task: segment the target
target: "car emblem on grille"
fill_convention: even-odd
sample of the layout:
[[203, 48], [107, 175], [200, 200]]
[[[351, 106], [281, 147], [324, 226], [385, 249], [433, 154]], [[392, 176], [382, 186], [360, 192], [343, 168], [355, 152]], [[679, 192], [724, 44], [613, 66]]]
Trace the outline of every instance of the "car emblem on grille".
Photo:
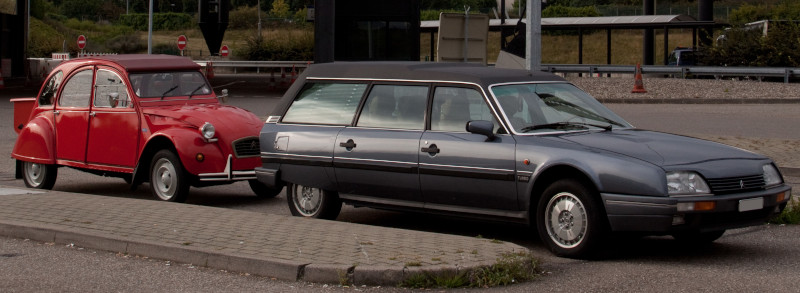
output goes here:
[[744, 185], [745, 187], [743, 180], [740, 180], [739, 184], [740, 182], [740, 188], [743, 189], [744, 189]]
[[255, 149], [257, 147], [257, 143], [255, 140], [251, 142], [250, 147], [251, 149]]

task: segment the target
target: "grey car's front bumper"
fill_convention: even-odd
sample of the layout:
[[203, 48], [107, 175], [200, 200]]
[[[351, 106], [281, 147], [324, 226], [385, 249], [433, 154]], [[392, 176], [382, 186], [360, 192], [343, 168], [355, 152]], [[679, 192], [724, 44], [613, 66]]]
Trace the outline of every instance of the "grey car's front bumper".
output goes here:
[[[762, 224], [771, 217], [780, 213], [791, 199], [791, 187], [786, 185], [776, 187], [761, 191], [715, 196], [689, 197], [661, 197], [626, 195], [601, 193], [602, 198], [612, 231], [657, 232], [668, 232], [692, 230], [701, 231], [709, 231], [729, 229]], [[679, 211], [678, 204], [690, 202], [714, 202], [714, 209], [707, 211]], [[763, 198], [763, 207], [740, 212], [739, 204], [745, 201], [758, 198]], [[783, 200], [779, 200], [779, 194], [783, 194]]]

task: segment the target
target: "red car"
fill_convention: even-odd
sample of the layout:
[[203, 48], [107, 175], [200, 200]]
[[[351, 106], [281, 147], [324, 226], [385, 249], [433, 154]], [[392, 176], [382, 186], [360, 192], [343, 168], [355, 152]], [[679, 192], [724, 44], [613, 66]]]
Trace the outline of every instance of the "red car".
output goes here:
[[190, 186], [198, 187], [230, 183], [246, 179], [257, 196], [274, 197], [281, 190], [268, 187], [256, 180], [254, 168], [261, 165], [258, 135], [263, 123], [257, 116], [247, 110], [221, 104], [202, 72], [199, 65], [187, 58], [163, 55], [116, 55], [69, 60], [56, 67], [47, 78], [37, 98], [13, 99], [16, 130], [19, 134], [11, 156], [17, 160], [17, 178], [22, 178], [29, 188], [52, 189], [56, 180], [58, 167], [66, 166], [99, 175], [123, 178], [134, 187], [143, 182], [150, 182], [152, 193], [161, 200], [181, 202], [186, 199]]

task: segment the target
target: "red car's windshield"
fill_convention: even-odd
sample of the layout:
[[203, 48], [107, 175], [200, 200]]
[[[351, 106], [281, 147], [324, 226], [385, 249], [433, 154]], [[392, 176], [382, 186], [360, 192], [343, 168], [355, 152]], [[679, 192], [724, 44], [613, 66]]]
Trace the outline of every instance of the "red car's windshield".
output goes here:
[[142, 98], [159, 98], [183, 96], [207, 95], [212, 93], [211, 88], [208, 84], [204, 76], [198, 71], [180, 71], [177, 72], [139, 73], [130, 74], [130, 79], [132, 87], [136, 95]]

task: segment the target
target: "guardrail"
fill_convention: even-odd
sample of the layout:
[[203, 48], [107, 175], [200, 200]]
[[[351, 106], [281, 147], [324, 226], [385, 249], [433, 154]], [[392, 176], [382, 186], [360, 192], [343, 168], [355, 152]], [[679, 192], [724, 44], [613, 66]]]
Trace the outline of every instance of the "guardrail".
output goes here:
[[261, 73], [262, 69], [266, 68], [271, 70], [277, 68], [281, 69], [281, 72], [289, 68], [295, 68], [300, 71], [314, 63], [310, 61], [239, 61], [217, 60], [195, 60], [196, 63], [204, 67], [211, 61], [213, 68], [230, 68], [234, 73], [238, 73], [238, 69], [243, 68], [255, 68], [257, 73]]
[[[684, 67], [672, 66], [641, 66], [642, 74], [657, 74], [674, 75], [685, 78], [690, 75], [697, 76], [712, 76], [718, 79], [725, 77], [755, 77], [760, 80], [765, 77], [783, 77], [785, 83], [789, 82], [792, 77], [800, 77], [800, 68], [766, 67], [727, 67], [705, 66], [688, 66]], [[554, 73], [576, 73], [599, 74], [635, 74], [635, 66], [611, 65], [595, 65], [545, 64], [540, 67], [542, 71]]]

